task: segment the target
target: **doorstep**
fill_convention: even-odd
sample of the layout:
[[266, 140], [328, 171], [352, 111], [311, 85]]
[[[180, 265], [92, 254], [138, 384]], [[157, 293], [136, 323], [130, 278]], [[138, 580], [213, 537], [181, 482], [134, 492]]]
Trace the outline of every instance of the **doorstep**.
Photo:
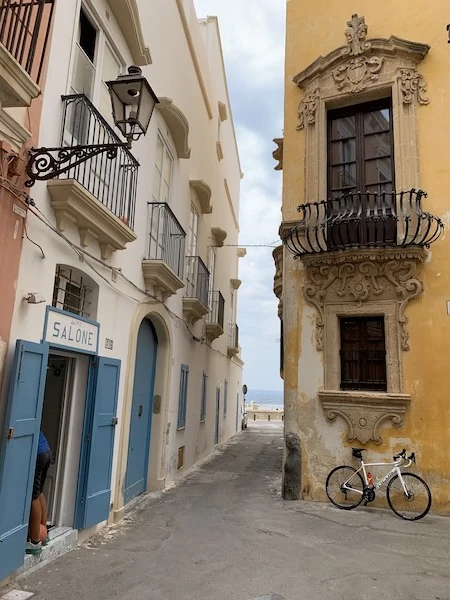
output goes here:
[[42, 553], [38, 556], [26, 554], [23, 566], [19, 570], [15, 572], [14, 576], [18, 577], [36, 570], [76, 547], [78, 538], [78, 531], [68, 527], [56, 527], [49, 530], [48, 535], [50, 539], [49, 543], [42, 548]]

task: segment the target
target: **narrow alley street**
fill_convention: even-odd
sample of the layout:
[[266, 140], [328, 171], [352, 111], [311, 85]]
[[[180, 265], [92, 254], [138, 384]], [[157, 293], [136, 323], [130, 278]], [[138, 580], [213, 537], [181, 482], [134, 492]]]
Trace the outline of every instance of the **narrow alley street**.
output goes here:
[[45, 600], [248, 600], [263, 598], [267, 600], [334, 599], [356, 600], [382, 598], [392, 600], [447, 600], [450, 596], [449, 558], [450, 554], [450, 520], [431, 515], [416, 523], [403, 522], [391, 513], [372, 509], [358, 509], [352, 512], [340, 511], [329, 505], [306, 503], [284, 503], [280, 498], [280, 474], [283, 439], [282, 423], [250, 423], [248, 430], [233, 440], [199, 468], [191, 472], [181, 484], [159, 496], [147, 496], [121, 525], [106, 530], [83, 546], [15, 583], [14, 588], [36, 593], [35, 598]]

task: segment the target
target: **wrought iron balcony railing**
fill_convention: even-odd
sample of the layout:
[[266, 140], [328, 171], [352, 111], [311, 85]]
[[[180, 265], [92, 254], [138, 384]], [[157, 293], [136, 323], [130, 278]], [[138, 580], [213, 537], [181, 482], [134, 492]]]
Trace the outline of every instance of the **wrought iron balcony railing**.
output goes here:
[[[107, 208], [132, 229], [134, 225], [137, 179], [139, 163], [124, 146], [111, 150], [111, 154], [95, 154], [84, 162], [74, 166], [60, 176], [60, 178], [75, 179], [81, 184]], [[84, 94], [63, 96], [64, 105], [62, 134], [60, 147], [68, 147], [66, 151], [60, 151], [59, 161], [69, 162], [71, 156], [74, 162], [78, 157], [77, 146], [84, 146], [123, 143], [109, 124]], [[79, 150], [85, 154], [89, 154], [84, 150]]]
[[297, 256], [364, 247], [407, 247], [411, 246], [428, 247], [439, 238], [445, 226], [441, 220], [422, 209], [422, 199], [428, 195], [421, 190], [413, 190], [397, 193], [352, 193], [330, 200], [301, 205], [297, 209], [303, 215], [298, 225], [289, 231], [283, 240], [291, 252]]
[[148, 259], [160, 260], [167, 264], [174, 273], [181, 279], [183, 278], [185, 250], [185, 242], [186, 234], [167, 203], [148, 203], [149, 213], [150, 235]]
[[207, 323], [214, 325], [218, 325], [223, 331], [224, 321], [224, 313], [225, 303], [224, 298], [220, 291], [211, 291], [210, 294], [210, 302], [209, 304], [210, 310], [209, 314], [207, 318]]
[[36, 83], [40, 82], [50, 32], [55, 0], [0, 0], [0, 42]]
[[231, 323], [229, 325], [228, 343], [228, 347], [237, 349], [239, 346], [239, 328], [237, 324]]
[[185, 298], [195, 298], [206, 308], [208, 308], [209, 281], [210, 273], [200, 257], [196, 256], [186, 256], [187, 266], [186, 289]]

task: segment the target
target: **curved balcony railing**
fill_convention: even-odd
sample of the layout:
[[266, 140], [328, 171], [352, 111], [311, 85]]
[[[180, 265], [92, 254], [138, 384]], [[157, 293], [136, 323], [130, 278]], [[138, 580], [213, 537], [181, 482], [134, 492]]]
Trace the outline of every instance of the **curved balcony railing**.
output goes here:
[[222, 330], [224, 325], [224, 319], [225, 301], [223, 296], [220, 291], [211, 291], [209, 304], [210, 310], [209, 314], [207, 318], [207, 323], [213, 325], [218, 325]]
[[[127, 148], [119, 147], [115, 158], [108, 157], [106, 153], [98, 154], [86, 161], [70, 168], [60, 178], [75, 179], [81, 184], [108, 209], [133, 230], [134, 225], [138, 169], [139, 163]], [[61, 97], [64, 103], [63, 112], [63, 122], [60, 147], [66, 146], [73, 148], [79, 145], [92, 145], [115, 144], [123, 142], [114, 131], [112, 127], [84, 94], [75, 94]]]
[[209, 280], [210, 274], [207, 268], [199, 256], [186, 256], [187, 266], [186, 288], [185, 297], [188, 298], [195, 298], [206, 308], [208, 308]]
[[334, 199], [301, 205], [297, 209], [303, 214], [299, 223], [284, 236], [283, 241], [294, 255], [299, 256], [366, 247], [381, 248], [418, 246], [427, 248], [438, 239], [444, 228], [442, 220], [421, 209], [422, 199], [428, 196], [423, 190], [412, 190], [398, 193], [394, 192], [378, 194], [374, 193], [350, 193]]
[[181, 279], [183, 277], [185, 253], [185, 241], [186, 235], [182, 227], [167, 203], [148, 203], [149, 213], [150, 234], [148, 258], [152, 260], [160, 260], [167, 264], [174, 273]]

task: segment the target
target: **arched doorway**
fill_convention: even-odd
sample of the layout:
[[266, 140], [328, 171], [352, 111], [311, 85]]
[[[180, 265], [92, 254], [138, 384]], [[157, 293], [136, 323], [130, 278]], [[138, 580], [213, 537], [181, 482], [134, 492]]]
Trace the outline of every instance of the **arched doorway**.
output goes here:
[[143, 319], [139, 329], [136, 352], [136, 358], [134, 378], [127, 465], [125, 481], [124, 500], [127, 503], [146, 490], [149, 459], [150, 441], [153, 406], [153, 400], [158, 341], [153, 325], [148, 319]]

